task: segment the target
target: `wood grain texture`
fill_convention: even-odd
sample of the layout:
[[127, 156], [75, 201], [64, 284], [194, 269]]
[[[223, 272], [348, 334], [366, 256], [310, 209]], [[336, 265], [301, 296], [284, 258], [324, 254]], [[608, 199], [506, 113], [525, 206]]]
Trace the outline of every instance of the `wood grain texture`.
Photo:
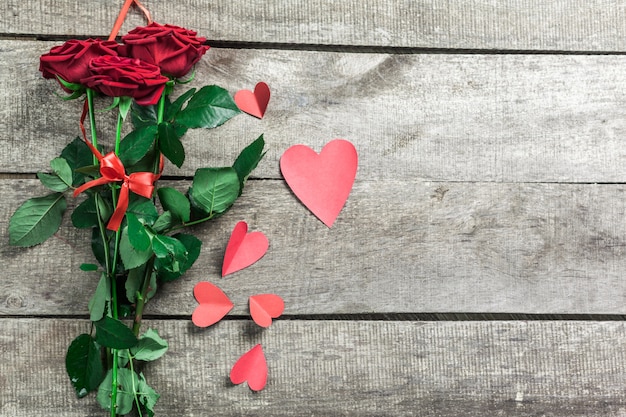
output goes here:
[[[282, 181], [252, 181], [232, 211], [214, 222], [191, 230], [204, 242], [200, 258], [182, 280], [165, 285], [165, 292], [149, 305], [149, 314], [190, 315], [196, 305], [191, 292], [196, 282], [208, 280], [218, 284], [235, 302], [234, 314], [247, 314], [247, 296], [271, 291], [282, 296], [287, 303], [286, 314], [335, 314], [436, 312], [626, 314], [626, 300], [623, 273], [626, 268], [625, 245], [626, 185], [506, 184], [490, 183], [432, 183], [408, 181], [374, 181], [358, 178], [349, 200], [333, 228], [328, 229], [297, 201]], [[0, 182], [0, 253], [3, 275], [0, 285], [0, 314], [22, 315], [43, 314], [85, 314], [87, 301], [97, 284], [97, 275], [77, 271], [82, 262], [93, 262], [86, 231], [77, 231], [66, 222], [57, 236], [39, 247], [28, 249], [8, 247], [7, 219], [23, 198], [46, 193], [34, 180], [4, 180]], [[255, 265], [221, 280], [220, 275], [223, 254], [232, 228], [239, 220], [247, 220], [251, 230], [262, 230], [270, 240], [269, 252]], [[169, 183], [184, 192], [188, 183]]]
[[[278, 167], [279, 156], [290, 146], [302, 142], [319, 151], [329, 140], [339, 137], [354, 142], [359, 152], [359, 176], [370, 180], [408, 178], [444, 181], [569, 182], [621, 182], [625, 181], [626, 133], [626, 95], [620, 85], [626, 84], [626, 56], [464, 55], [401, 55], [332, 53], [296, 51], [212, 49], [197, 70], [195, 85], [217, 83], [232, 92], [252, 88], [257, 81], [264, 80], [272, 87], [272, 98], [264, 120], [241, 114], [215, 131], [191, 131], [184, 140], [187, 156], [183, 170], [168, 167], [167, 174], [190, 175], [199, 167], [210, 165], [230, 165], [242, 148], [264, 132], [269, 151], [254, 175], [264, 178], [281, 178]], [[38, 71], [38, 59], [53, 43], [10, 41], [0, 41], [0, 87], [5, 92], [0, 98], [0, 171], [30, 173], [48, 168], [48, 161], [78, 134], [79, 102], [61, 102], [53, 93], [61, 91], [53, 81], [42, 79]], [[111, 113], [99, 115], [100, 141], [111, 144], [114, 130]]]
[[[625, 51], [626, 43], [623, 22], [626, 18], [626, 9], [620, 0], [572, 0], [565, 2], [542, 0], [464, 0], [444, 2], [433, 0], [341, 0], [283, 0], [268, 2], [239, 0], [235, 1], [181, 0], [170, 2], [146, 0], [145, 4], [158, 22], [175, 24], [195, 29], [211, 40], [292, 44], [389, 46], [400, 47], [538, 50]], [[19, 34], [84, 36], [89, 35], [107, 36], [121, 5], [121, 0], [102, 0], [95, 2], [20, 0], [5, 0], [0, 6], [0, 33], [11, 35]], [[145, 23], [136, 12], [129, 19], [122, 32]]]
[[[269, 329], [261, 331], [247, 320], [222, 322], [211, 328], [199, 330], [188, 321], [165, 321], [149, 322], [169, 343], [170, 349], [164, 357], [144, 367], [147, 380], [162, 396], [156, 408], [156, 415], [189, 417], [243, 415], [300, 416], [304, 415], [389, 416], [413, 415], [446, 417], [459, 416], [621, 416], [626, 408], [623, 396], [623, 380], [626, 373], [626, 326], [622, 323], [554, 322], [449, 322], [276, 321]], [[63, 366], [64, 351], [74, 337], [89, 330], [88, 322], [50, 319], [0, 319], [0, 347], [4, 360], [0, 362], [0, 416], [15, 417], [103, 415], [92, 396], [79, 400], [74, 396]], [[228, 380], [229, 370], [239, 356], [257, 343], [262, 343], [268, 361], [269, 381], [264, 391], [254, 394], [245, 386], [233, 386]]]

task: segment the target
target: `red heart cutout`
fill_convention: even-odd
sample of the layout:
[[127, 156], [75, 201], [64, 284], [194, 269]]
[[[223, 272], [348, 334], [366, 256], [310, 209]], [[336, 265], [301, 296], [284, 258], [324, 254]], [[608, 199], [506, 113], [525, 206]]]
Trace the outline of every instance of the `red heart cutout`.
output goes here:
[[310, 148], [304, 145], [295, 145], [286, 150], [280, 160], [281, 171], [288, 185], [301, 202], [330, 229], [345, 204], [352, 188], [356, 174], [358, 162], [358, 156], [354, 145], [348, 141], [340, 139], [335, 139], [326, 144], [319, 155]]
[[239, 90], [234, 96], [234, 100], [239, 109], [247, 113], [260, 119], [263, 117], [268, 105], [270, 98], [270, 93], [269, 86], [264, 82], [258, 82], [255, 87], [254, 92], [247, 90]]
[[283, 313], [285, 306], [283, 299], [279, 296], [274, 294], [260, 294], [249, 297], [249, 303], [250, 313], [255, 323], [260, 326], [266, 328], [270, 326], [273, 318], [277, 318]]
[[220, 288], [209, 282], [198, 282], [194, 288], [194, 296], [200, 305], [196, 307], [192, 315], [192, 322], [199, 327], [207, 327], [216, 323], [224, 317], [234, 306], [230, 300]]
[[225, 252], [222, 269], [222, 277], [247, 267], [261, 259], [267, 251], [269, 244], [267, 237], [261, 232], [255, 232], [247, 233], [248, 226], [245, 221], [240, 221], [235, 226], [232, 232]]
[[265, 387], [268, 374], [268, 370], [265, 356], [261, 345], [258, 344], [240, 357], [234, 365], [230, 373], [230, 379], [233, 384], [240, 384], [247, 381], [250, 389], [254, 391], [260, 391]]

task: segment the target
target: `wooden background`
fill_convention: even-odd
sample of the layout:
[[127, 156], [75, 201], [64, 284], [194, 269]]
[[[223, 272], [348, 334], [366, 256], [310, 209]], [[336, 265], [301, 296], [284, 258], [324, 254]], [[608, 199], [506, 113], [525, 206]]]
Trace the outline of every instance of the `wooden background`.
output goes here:
[[[160, 394], [157, 416], [300, 415], [420, 416], [626, 416], [626, 256], [626, 144], [626, 7], [621, 0], [455, 0], [300, 0], [264, 1], [144, 0], [156, 21], [194, 28], [214, 46], [199, 65], [195, 85], [218, 83], [233, 92], [264, 80], [274, 93], [264, 120], [241, 115], [213, 132], [192, 132], [184, 139], [188, 157], [183, 170], [167, 167], [171, 185], [184, 191], [196, 167], [230, 164], [241, 148], [264, 132], [269, 150], [241, 199], [225, 217], [194, 230], [205, 243], [199, 260], [184, 278], [165, 287], [147, 309], [148, 321], [171, 343], [168, 355], [143, 370]], [[9, 248], [7, 231], [9, 215], [27, 198], [45, 193], [34, 176], [78, 133], [79, 104], [56, 99], [57, 85], [40, 77], [37, 58], [55, 45], [73, 37], [107, 36], [122, 0], [77, 1], [3, 0], [0, 6], [0, 348], [0, 416], [102, 416], [93, 396], [77, 401], [64, 370], [64, 353], [72, 338], [88, 329], [87, 304], [98, 279], [77, 269], [91, 258], [85, 235], [66, 222], [54, 239], [34, 249]], [[359, 169], [352, 194], [333, 228], [329, 230], [295, 199], [280, 176], [278, 160], [292, 144], [304, 143], [319, 151], [326, 142], [337, 137], [353, 141], [359, 152]], [[233, 225], [241, 219], [268, 235], [271, 249], [258, 264], [225, 279], [219, 279], [223, 251]], [[218, 284], [237, 304], [230, 317], [210, 329], [197, 329], [191, 323], [194, 284], [204, 279]], [[269, 384], [260, 394], [229, 383], [228, 371], [237, 358], [256, 343], [264, 343], [270, 371]], [[265, 292], [279, 293], [286, 301], [285, 316], [261, 332], [247, 319], [247, 296]], [[136, 12], [128, 18], [123, 31], [144, 23]]]

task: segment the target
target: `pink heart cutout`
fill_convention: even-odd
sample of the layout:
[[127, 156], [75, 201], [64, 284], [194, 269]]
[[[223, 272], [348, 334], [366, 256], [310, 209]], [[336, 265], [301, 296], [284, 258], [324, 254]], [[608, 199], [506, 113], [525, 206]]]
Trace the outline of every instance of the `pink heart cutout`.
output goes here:
[[220, 321], [234, 306], [230, 300], [222, 290], [210, 282], [198, 282], [194, 288], [194, 296], [200, 305], [196, 307], [192, 315], [192, 322], [199, 327], [207, 327]]
[[254, 322], [258, 325], [265, 328], [269, 327], [272, 323], [272, 319], [278, 317], [283, 313], [285, 306], [283, 299], [279, 296], [274, 294], [258, 294], [260, 295], [249, 296], [249, 303], [250, 313]]
[[241, 90], [236, 93], [234, 97], [234, 100], [239, 109], [244, 112], [261, 119], [263, 117], [268, 105], [270, 98], [270, 93], [269, 86], [264, 82], [260, 82], [255, 85], [254, 92], [247, 90]]
[[291, 189], [300, 201], [317, 217], [330, 228], [343, 208], [351, 191], [356, 175], [358, 160], [357, 152], [353, 144], [343, 139], [335, 139], [326, 144], [319, 155], [306, 145], [295, 145], [286, 150], [280, 160], [280, 167], [284, 178]]
[[248, 227], [246, 221], [240, 221], [235, 226], [232, 232], [225, 252], [222, 269], [222, 277], [247, 267], [261, 259], [268, 250], [269, 244], [267, 237], [261, 232], [255, 232], [247, 233]]
[[268, 374], [267, 362], [261, 345], [258, 344], [240, 357], [234, 365], [230, 373], [230, 379], [233, 384], [240, 384], [247, 381], [250, 389], [254, 391], [260, 391], [265, 387]]

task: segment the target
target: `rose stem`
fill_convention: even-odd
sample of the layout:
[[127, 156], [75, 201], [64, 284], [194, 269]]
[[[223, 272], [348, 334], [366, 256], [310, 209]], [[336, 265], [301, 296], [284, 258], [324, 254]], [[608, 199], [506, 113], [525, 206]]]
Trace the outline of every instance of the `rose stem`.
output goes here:
[[[118, 319], [117, 302], [117, 296], [116, 269], [118, 258], [120, 237], [121, 235], [119, 227], [115, 235], [115, 243], [113, 257], [111, 267], [111, 289], [112, 297], [111, 304], [112, 315], [114, 319]], [[112, 369], [111, 396], [111, 417], [115, 417], [117, 415], [116, 411], [117, 405], [117, 384], [118, 362], [119, 355], [117, 349], [112, 349], [113, 360]], [[115, 154], [117, 155], [119, 151], [119, 146], [121, 139], [121, 132], [124, 119], [121, 112], [119, 112], [117, 124], [115, 144]], [[114, 208], [117, 204], [117, 190], [113, 185], [112, 190], [112, 198]]]
[[[87, 88], [86, 91], [89, 113], [89, 119], [91, 135], [91, 141], [95, 149], [97, 149], [97, 137], [95, 117], [94, 104], [93, 100], [94, 98], [94, 90]], [[97, 157], [93, 154], [93, 160], [95, 166], [98, 162]]]
[[[106, 230], [104, 226], [100, 209], [101, 205], [96, 200], [96, 208], [99, 230], [102, 240], [104, 253], [106, 274], [108, 280], [111, 281], [110, 256]], [[89, 119], [91, 136], [91, 141], [94, 147], [97, 149], [97, 133], [95, 117], [94, 100], [94, 90], [87, 88], [86, 91]], [[108, 347], [106, 350], [108, 363], [111, 367], [111, 351]], [[96, 166], [99, 162], [96, 156], [93, 154], [93, 162]], [[100, 198], [96, 194], [95, 199]]]
[[[147, 294], [149, 290], [149, 285], [154, 264], [154, 254], [147, 264], [143, 280], [141, 291], [137, 296], [137, 302], [133, 327], [133, 331], [136, 336], [138, 336], [141, 325], [144, 306], [147, 301]], [[159, 100], [157, 110], [157, 125], [163, 122], [166, 95], [163, 93]], [[156, 154], [154, 164], [154, 173], [158, 175], [159, 171], [160, 152], [158, 149], [158, 134], [155, 143]]]

